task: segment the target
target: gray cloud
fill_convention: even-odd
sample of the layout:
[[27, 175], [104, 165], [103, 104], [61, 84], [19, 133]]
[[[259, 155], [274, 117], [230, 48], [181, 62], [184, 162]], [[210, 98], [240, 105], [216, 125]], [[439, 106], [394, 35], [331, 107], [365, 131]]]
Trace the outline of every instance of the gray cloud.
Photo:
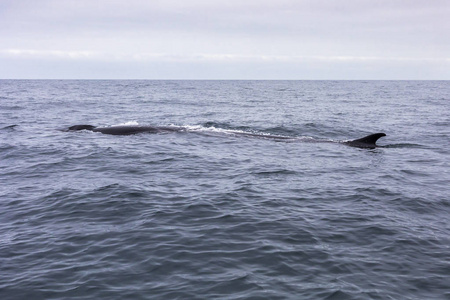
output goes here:
[[[450, 75], [448, 54], [450, 49], [448, 35], [450, 31], [450, 6], [448, 1], [368, 1], [360, 0], [338, 1], [319, 0], [299, 1], [278, 0], [182, 1], [140, 1], [136, 0], [120, 1], [113, 0], [93, 1], [89, 0], [67, 1], [48, 0], [36, 1], [17, 0], [0, 2], [0, 64], [14, 68], [14, 62], [30, 68], [47, 62], [55, 68], [53, 76], [59, 77], [55, 63], [64, 63], [68, 69], [73, 61], [92, 66], [81, 73], [79, 67], [73, 70], [73, 77], [87, 77], [93, 75], [110, 78], [111, 73], [91, 70], [103, 64], [114, 64], [117, 69], [131, 70], [145, 77], [160, 77], [153, 72], [144, 72], [149, 68], [166, 63], [167, 69], [180, 73], [163, 76], [178, 78], [183, 72], [171, 64], [181, 63], [195, 75], [201, 64], [206, 71], [197, 76], [211, 78], [220, 77], [223, 69], [232, 70], [227, 73], [232, 78], [241, 78], [242, 73], [250, 77], [272, 78], [275, 70], [286, 78], [308, 79], [307, 71], [325, 77], [332, 73], [334, 78], [365, 77], [376, 74], [382, 78], [382, 70], [374, 72], [374, 63], [386, 68], [385, 77], [408, 78], [437, 78], [448, 79]], [[14, 72], [1, 68], [0, 77], [7, 78]], [[130, 66], [135, 62], [139, 62], [143, 66]], [[410, 74], [416, 67], [415, 77]], [[40, 72], [33, 70], [33, 75]]]

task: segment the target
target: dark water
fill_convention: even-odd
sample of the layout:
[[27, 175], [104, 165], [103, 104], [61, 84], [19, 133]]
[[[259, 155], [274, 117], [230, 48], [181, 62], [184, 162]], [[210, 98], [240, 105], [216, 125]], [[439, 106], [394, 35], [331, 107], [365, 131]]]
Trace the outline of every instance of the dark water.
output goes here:
[[[450, 299], [450, 178], [449, 174], [450, 118], [450, 83], [446, 81], [87, 81], [2, 81], [0, 88], [0, 299]], [[65, 132], [59, 130], [74, 124], [114, 125], [125, 124], [188, 126], [191, 132], [113, 136], [85, 131]], [[310, 143], [316, 140], [339, 141], [361, 137], [374, 132], [388, 133], [377, 143], [383, 147], [371, 150], [353, 148], [337, 143]], [[270, 139], [232, 135], [231, 131], [297, 137], [306, 142], [275, 141]]]

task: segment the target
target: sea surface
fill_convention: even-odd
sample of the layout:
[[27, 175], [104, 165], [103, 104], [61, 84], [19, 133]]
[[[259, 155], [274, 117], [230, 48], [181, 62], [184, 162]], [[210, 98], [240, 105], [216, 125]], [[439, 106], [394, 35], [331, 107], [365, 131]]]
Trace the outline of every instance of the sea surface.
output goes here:
[[[0, 299], [398, 299], [450, 299], [450, 81], [144, 81], [0, 80]], [[91, 124], [97, 126], [129, 125], [184, 126], [187, 130], [182, 132], [117, 136], [86, 131], [68, 132], [67, 127], [78, 124]], [[354, 148], [338, 142], [358, 138], [376, 132], [386, 132], [374, 150]], [[273, 135], [293, 138], [285, 140], [271, 139]], [[240, 135], [236, 131], [255, 135]]]

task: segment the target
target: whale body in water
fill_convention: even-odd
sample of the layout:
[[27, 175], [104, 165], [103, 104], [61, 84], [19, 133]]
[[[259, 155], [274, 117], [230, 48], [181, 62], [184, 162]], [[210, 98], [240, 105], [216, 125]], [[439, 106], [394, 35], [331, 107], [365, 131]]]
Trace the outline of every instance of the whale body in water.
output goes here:
[[[134, 126], [129, 125], [105, 127], [96, 127], [92, 125], [75, 125], [70, 127], [66, 130], [71, 131], [85, 130], [112, 135], [130, 135], [142, 133], [164, 133], [190, 131], [186, 127], [180, 126]], [[376, 143], [379, 138], [386, 136], [386, 133], [375, 133], [355, 140], [343, 141], [339, 143], [354, 147], [372, 149], [377, 147]], [[228, 130], [228, 132], [236, 135], [252, 137], [258, 137], [267, 139], [282, 140], [296, 140], [295, 137], [261, 134], [248, 132]], [[327, 141], [319, 140], [316, 142], [331, 142]]]

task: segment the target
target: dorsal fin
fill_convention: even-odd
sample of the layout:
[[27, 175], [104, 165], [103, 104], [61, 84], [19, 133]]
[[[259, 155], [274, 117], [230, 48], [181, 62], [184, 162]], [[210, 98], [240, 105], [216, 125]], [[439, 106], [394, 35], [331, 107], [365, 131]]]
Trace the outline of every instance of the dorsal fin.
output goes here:
[[376, 141], [380, 138], [386, 136], [386, 134], [384, 133], [375, 133], [362, 138], [346, 142], [344, 143], [350, 146], [362, 148], [370, 148], [372, 149], [376, 147]]

